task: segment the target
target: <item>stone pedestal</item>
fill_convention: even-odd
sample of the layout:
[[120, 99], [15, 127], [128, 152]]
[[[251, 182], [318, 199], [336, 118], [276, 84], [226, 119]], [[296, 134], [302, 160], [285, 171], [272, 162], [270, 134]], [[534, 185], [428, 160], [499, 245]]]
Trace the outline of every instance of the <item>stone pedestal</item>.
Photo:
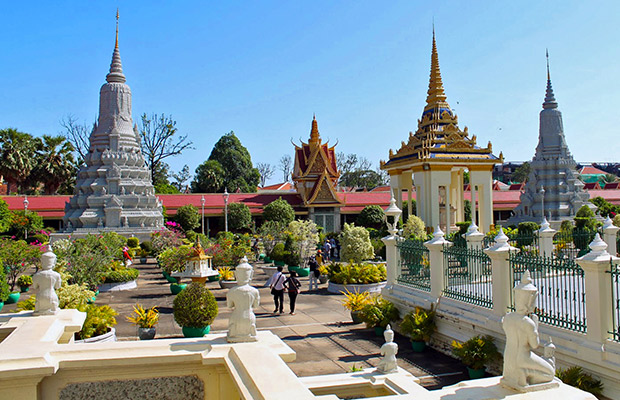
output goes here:
[[429, 250], [431, 295], [438, 299], [442, 294], [445, 287], [445, 275], [444, 258], [442, 252], [444, 246], [451, 246], [452, 243], [444, 238], [444, 233], [438, 225], [435, 230], [433, 239], [424, 243], [425, 247]]

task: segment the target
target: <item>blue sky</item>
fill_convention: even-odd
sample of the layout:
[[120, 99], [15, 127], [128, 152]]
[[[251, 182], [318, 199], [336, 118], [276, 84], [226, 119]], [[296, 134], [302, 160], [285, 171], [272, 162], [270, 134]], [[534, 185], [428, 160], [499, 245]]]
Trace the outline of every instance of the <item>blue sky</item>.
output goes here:
[[[322, 138], [338, 144], [337, 152], [356, 153], [377, 164], [415, 129], [425, 103], [430, 64], [431, 31], [434, 18], [442, 75], [449, 102], [458, 115], [461, 127], [467, 126], [483, 145], [490, 140], [497, 155], [502, 150], [507, 160], [528, 160], [533, 156], [538, 136], [538, 117], [546, 86], [545, 48], [549, 48], [553, 86], [563, 116], [567, 142], [577, 161], [620, 161], [618, 135], [620, 31], [617, 27], [619, 2], [539, 1], [494, 2], [468, 1], [392, 1], [232, 2], [177, 1], [42, 1], [6, 3], [3, 8], [2, 87], [0, 94], [0, 128], [13, 127], [35, 135], [60, 133], [59, 120], [70, 113], [84, 123], [96, 120], [99, 88], [104, 82], [113, 51], [116, 7], [120, 7], [120, 48], [125, 75], [133, 93], [133, 116], [135, 122], [143, 112], [172, 114], [181, 133], [187, 133], [197, 148], [169, 161], [174, 171], [188, 163], [192, 171], [206, 158], [221, 135], [233, 129], [252, 155], [253, 161], [276, 164], [283, 154], [292, 154], [291, 140], [308, 139], [313, 112], [317, 117]], [[282, 180], [279, 173], [271, 181]]]

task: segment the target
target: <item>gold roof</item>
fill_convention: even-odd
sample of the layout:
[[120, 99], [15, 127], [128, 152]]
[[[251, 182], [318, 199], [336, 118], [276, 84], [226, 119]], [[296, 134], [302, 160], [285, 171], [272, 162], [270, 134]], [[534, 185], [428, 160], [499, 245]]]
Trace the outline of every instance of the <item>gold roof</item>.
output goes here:
[[211, 257], [205, 254], [200, 242], [198, 238], [196, 238], [196, 242], [194, 246], [192, 247], [192, 251], [190, 257], [187, 259], [190, 261], [203, 260], [211, 258]]
[[490, 162], [494, 164], [501, 161], [492, 154], [492, 146], [490, 141], [486, 147], [481, 147], [476, 144], [476, 136], [469, 137], [468, 128], [460, 129], [458, 125], [458, 118], [448, 103], [442, 81], [434, 29], [433, 30], [430, 77], [425, 108], [415, 133], [410, 132], [407, 142], [401, 142], [401, 148], [395, 152], [390, 149], [388, 163], [381, 161], [381, 169], [387, 169], [395, 165], [428, 162], [438, 159], [452, 159], [456, 161]]

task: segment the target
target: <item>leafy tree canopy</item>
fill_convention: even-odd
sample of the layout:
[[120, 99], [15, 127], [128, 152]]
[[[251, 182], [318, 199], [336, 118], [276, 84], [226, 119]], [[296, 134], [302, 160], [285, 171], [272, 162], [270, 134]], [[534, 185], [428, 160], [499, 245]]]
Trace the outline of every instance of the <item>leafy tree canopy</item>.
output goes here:
[[231, 192], [239, 190], [246, 193], [255, 192], [260, 181], [260, 174], [258, 170], [253, 167], [250, 154], [232, 131], [221, 137], [215, 145], [208, 160], [211, 161], [217, 161], [221, 166], [223, 170], [223, 184], [218, 192], [222, 192], [226, 189]]
[[220, 163], [215, 160], [207, 160], [198, 166], [195, 171], [195, 177], [191, 184], [191, 189], [193, 193], [212, 193], [223, 192], [224, 176], [224, 171]]
[[189, 231], [194, 229], [200, 226], [200, 217], [199, 212], [197, 207], [191, 204], [187, 204], [182, 206], [177, 209], [177, 213], [175, 217], [176, 222], [180, 224], [184, 231]]
[[512, 175], [512, 181], [518, 183], [526, 182], [531, 169], [530, 163], [529, 162], [525, 162], [520, 166], [518, 167]]
[[363, 209], [359, 215], [356, 220], [357, 224], [364, 227], [368, 227], [376, 229], [380, 229], [383, 225], [384, 221], [384, 210], [378, 205], [368, 205]]
[[251, 228], [252, 224], [252, 220], [251, 213], [249, 208], [246, 204], [240, 203], [232, 203], [228, 205], [228, 221], [230, 229], [234, 231], [239, 231]]
[[263, 217], [265, 221], [274, 221], [279, 222], [286, 226], [295, 219], [295, 213], [291, 205], [286, 201], [280, 198], [268, 204], [264, 208], [263, 213]]

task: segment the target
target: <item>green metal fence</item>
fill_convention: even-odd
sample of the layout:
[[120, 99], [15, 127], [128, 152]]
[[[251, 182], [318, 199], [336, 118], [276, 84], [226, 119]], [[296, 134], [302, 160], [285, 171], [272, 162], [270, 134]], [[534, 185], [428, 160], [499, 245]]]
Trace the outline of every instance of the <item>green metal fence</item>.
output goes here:
[[430, 268], [429, 251], [424, 245], [422, 241], [414, 240], [408, 240], [397, 243], [397, 247], [400, 252], [401, 267], [399, 275], [396, 280], [401, 284], [411, 286], [424, 291], [430, 291]]
[[[511, 234], [513, 233], [507, 235], [509, 239], [508, 242], [510, 245], [519, 249], [519, 251], [524, 252], [531, 254], [539, 254], [539, 238], [537, 232], [529, 232], [521, 233], [517, 232], [516, 234]], [[495, 238], [491, 237], [485, 236], [483, 240], [483, 247], [486, 248], [493, 246], [495, 243]]]
[[610, 259], [610, 270], [608, 271], [611, 275], [612, 310], [612, 321], [613, 321], [611, 334], [614, 341], [620, 341], [620, 272], [617, 265], [613, 265]]
[[594, 239], [597, 232], [592, 230], [574, 228], [572, 231], [559, 231], [553, 236], [554, 252], [558, 258], [564, 258], [573, 259], [573, 260], [586, 254], [590, 251], [589, 245]]
[[445, 279], [445, 284], [444, 295], [461, 301], [492, 309], [491, 261], [489, 257], [481, 250], [458, 247], [450, 247], [446, 246], [443, 250], [444, 257]]
[[[532, 282], [539, 290], [535, 312], [539, 318], [540, 322], [579, 332], [586, 332], [585, 284], [584, 272], [580, 266], [576, 264], [575, 260], [567, 257], [563, 258], [550, 258], [520, 253], [510, 255], [509, 259], [511, 271], [511, 289], [519, 282], [526, 269], [530, 271]], [[512, 307], [514, 310], [514, 302], [512, 290], [510, 290]]]

